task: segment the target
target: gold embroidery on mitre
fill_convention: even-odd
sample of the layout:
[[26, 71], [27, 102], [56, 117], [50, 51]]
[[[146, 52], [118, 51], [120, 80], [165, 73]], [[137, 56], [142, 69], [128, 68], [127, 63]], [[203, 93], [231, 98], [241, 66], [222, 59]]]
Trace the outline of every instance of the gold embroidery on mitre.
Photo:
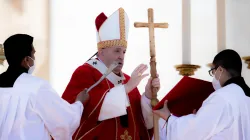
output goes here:
[[126, 37], [125, 30], [125, 18], [124, 9], [123, 8], [119, 8], [119, 19], [120, 33], [120, 39], [122, 40], [126, 40], [125, 35]]
[[[101, 41], [98, 44], [98, 50], [109, 47], [118, 46], [124, 47], [127, 48], [126, 34], [125, 25], [125, 13], [123, 8], [119, 8], [119, 21], [120, 35], [120, 39], [112, 40]], [[99, 39], [100, 40], [100, 37], [98, 33]]]
[[109, 47], [118, 46], [125, 47], [126, 49], [127, 45], [127, 41], [125, 40], [121, 40], [117, 39], [119, 40], [112, 40], [102, 41], [98, 43], [98, 50], [101, 49]]
[[124, 133], [125, 134], [120, 136], [120, 138], [123, 140], [132, 140], [132, 137], [129, 135], [127, 130], [125, 130]]

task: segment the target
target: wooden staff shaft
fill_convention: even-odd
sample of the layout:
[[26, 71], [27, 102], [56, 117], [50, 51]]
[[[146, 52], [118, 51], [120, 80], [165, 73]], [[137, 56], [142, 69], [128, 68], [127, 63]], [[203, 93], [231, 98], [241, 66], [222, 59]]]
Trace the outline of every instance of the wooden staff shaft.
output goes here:
[[[154, 22], [153, 9], [149, 8], [151, 9], [148, 9], [148, 19], [149, 31], [150, 49], [150, 71], [152, 79], [157, 77], [156, 62], [155, 41], [154, 32]], [[159, 140], [159, 126], [158, 122], [159, 118], [154, 113], [153, 117], [154, 127], [154, 140]], [[152, 97], [151, 104], [153, 108], [158, 102], [157, 97], [157, 93], [158, 89], [153, 87], [151, 87]]]
[[[154, 28], [153, 19], [153, 11], [154, 10], [150, 9], [148, 11], [149, 28], [149, 33], [150, 49], [150, 69], [151, 77], [153, 78], [157, 78], [156, 62], [156, 58], [155, 45]], [[157, 90], [159, 89], [155, 88], [152, 88], [152, 92], [153, 98], [156, 98], [157, 96]], [[156, 106], [154, 105], [156, 104], [152, 105], [152, 106]]]

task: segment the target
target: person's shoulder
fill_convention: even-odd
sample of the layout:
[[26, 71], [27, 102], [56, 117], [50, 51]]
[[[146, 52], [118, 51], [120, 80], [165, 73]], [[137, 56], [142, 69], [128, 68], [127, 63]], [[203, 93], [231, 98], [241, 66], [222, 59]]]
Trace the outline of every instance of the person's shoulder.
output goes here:
[[229, 91], [230, 92], [234, 92], [236, 90], [242, 90], [243, 91], [241, 87], [239, 85], [232, 83], [225, 86], [226, 87], [221, 88], [221, 91], [225, 91], [228, 92]]
[[36, 76], [30, 74], [24, 73], [21, 75], [20, 76], [18, 79], [21, 78], [21, 80], [25, 80], [25, 82], [27, 82], [31, 83], [36, 82], [34, 84], [38, 83], [42, 83], [46, 81], [45, 80]]
[[36, 76], [31, 75], [31, 74], [24, 73], [20, 75], [16, 81], [14, 85], [17, 88], [19, 88], [26, 91], [36, 91], [42, 87], [50, 87], [50, 86], [49, 82], [43, 79]]
[[27, 80], [28, 83], [33, 85], [34, 84], [40, 86], [38, 85], [42, 86], [40, 85], [45, 85], [46, 83], [46, 85], [50, 83], [44, 79], [41, 78], [33, 75], [28, 74], [24, 75], [26, 76]]
[[241, 87], [236, 84], [232, 84], [234, 83], [227, 85], [215, 91], [216, 94], [217, 92], [217, 95], [224, 96], [228, 96], [233, 94], [237, 92], [237, 93], [242, 92], [243, 93], [244, 92]]
[[88, 73], [93, 71], [93, 66], [92, 68], [89, 64], [85, 63], [82, 65], [78, 66], [75, 70], [73, 74], [80, 73]]
[[233, 83], [231, 84], [230, 84], [224, 87], [219, 90], [219, 94], [225, 99], [229, 101], [231, 103], [235, 102], [239, 102], [243, 101], [246, 96], [245, 92], [244, 91], [239, 85]]
[[226, 86], [221, 88], [217, 90], [216, 90], [211, 94], [210, 95], [205, 101], [208, 102], [213, 103], [217, 103], [215, 102], [226, 105], [227, 104], [229, 103], [228, 96], [230, 93], [228, 93], [233, 91], [230, 91], [231, 88], [227, 86]]

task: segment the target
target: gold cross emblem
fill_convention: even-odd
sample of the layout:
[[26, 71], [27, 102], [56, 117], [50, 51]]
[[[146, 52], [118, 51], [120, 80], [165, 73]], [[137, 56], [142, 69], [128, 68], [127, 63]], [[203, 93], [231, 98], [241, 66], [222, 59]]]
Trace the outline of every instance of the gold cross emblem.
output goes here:
[[132, 140], [132, 137], [128, 135], [128, 131], [126, 129], [124, 132], [124, 135], [122, 135], [119, 137], [123, 140]]

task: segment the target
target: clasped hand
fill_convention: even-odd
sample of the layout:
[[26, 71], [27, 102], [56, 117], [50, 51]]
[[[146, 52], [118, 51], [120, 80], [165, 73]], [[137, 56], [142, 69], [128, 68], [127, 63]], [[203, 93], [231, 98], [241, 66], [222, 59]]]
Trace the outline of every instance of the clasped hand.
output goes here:
[[151, 76], [148, 80], [148, 82], [145, 88], [145, 95], [148, 99], [152, 99], [152, 91], [151, 87], [157, 88], [157, 93], [159, 91], [160, 87], [160, 81], [159, 76], [157, 73], [157, 78], [152, 78]]
[[170, 116], [171, 114], [168, 107], [168, 102], [167, 99], [164, 103], [164, 104], [163, 108], [162, 108], [158, 110], [154, 110], [153, 113], [154, 113], [165, 120], [167, 120]]

